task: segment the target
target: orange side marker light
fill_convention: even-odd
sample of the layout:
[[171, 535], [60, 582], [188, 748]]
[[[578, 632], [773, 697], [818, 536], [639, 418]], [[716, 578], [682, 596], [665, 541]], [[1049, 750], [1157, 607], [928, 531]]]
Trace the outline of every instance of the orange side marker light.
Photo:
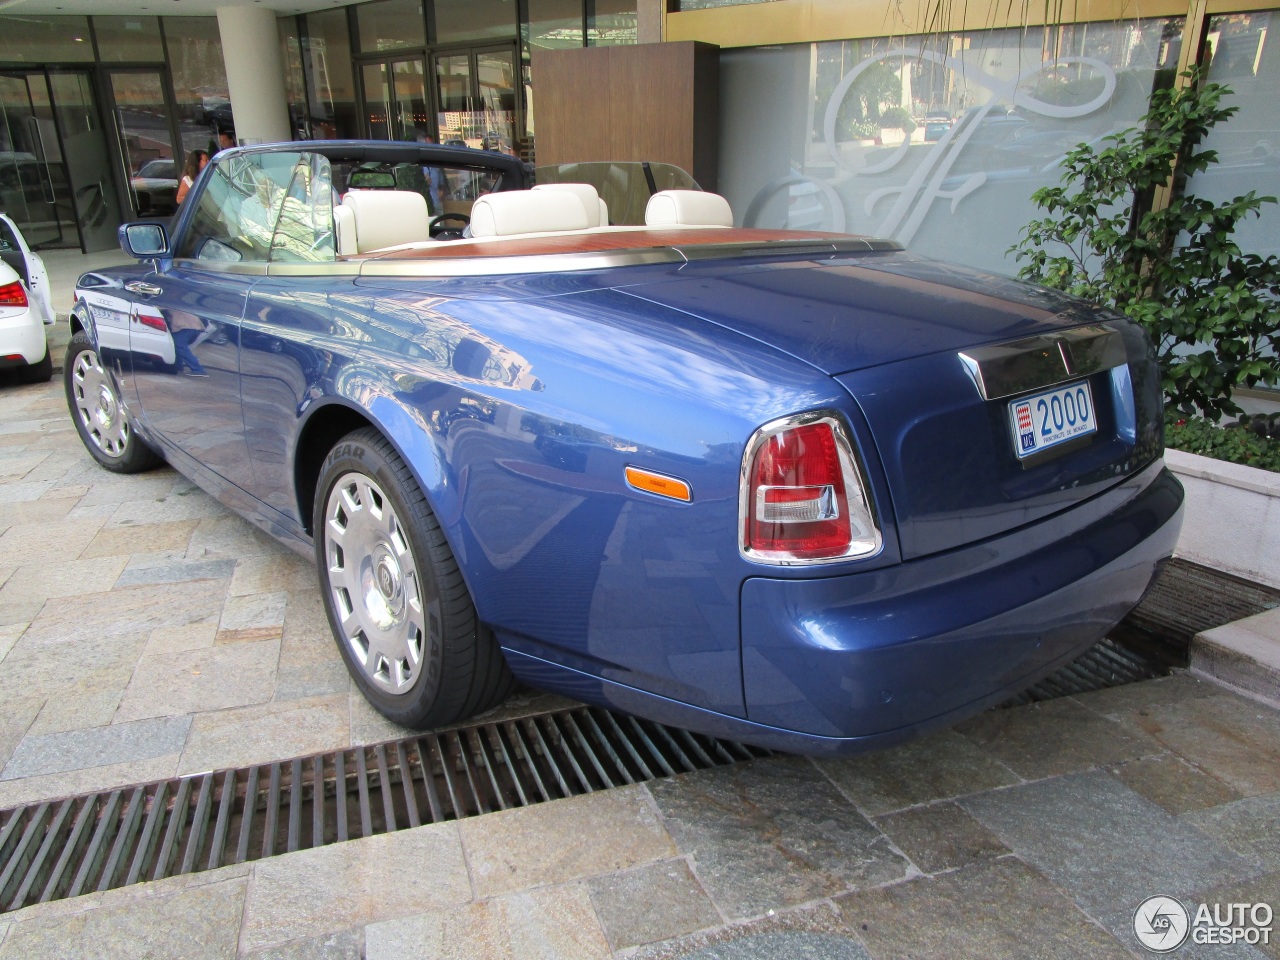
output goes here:
[[628, 483], [632, 488], [645, 492], [689, 503], [692, 498], [690, 487], [688, 483], [680, 479], [655, 473], [628, 465], [625, 469], [625, 476]]

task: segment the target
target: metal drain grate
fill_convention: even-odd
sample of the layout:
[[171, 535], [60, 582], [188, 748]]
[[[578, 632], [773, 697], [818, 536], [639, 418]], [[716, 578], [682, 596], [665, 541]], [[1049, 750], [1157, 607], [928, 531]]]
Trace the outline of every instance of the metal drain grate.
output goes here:
[[506, 809], [771, 755], [768, 750], [704, 736], [595, 708], [581, 707], [519, 720], [470, 727], [367, 747], [194, 776], [31, 805], [0, 814], [0, 913], [39, 903], [411, 827]]
[[1079, 658], [1023, 692], [998, 706], [1002, 708], [1014, 707], [1165, 676], [1170, 672], [1166, 665], [1117, 644], [1109, 638], [1105, 638]]

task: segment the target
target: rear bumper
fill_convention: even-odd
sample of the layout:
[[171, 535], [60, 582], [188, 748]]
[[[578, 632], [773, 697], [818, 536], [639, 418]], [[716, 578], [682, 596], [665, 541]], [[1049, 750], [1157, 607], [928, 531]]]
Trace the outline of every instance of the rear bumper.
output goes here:
[[611, 681], [520, 649], [509, 639], [502, 647], [517, 677], [530, 684], [686, 729], [784, 751], [820, 755], [852, 754], [879, 748], [958, 722], [1019, 692], [1076, 657], [1102, 637], [1137, 604], [1175, 547], [1182, 520], [1183, 488], [1160, 461], [1112, 489], [1061, 514], [983, 543], [867, 573], [813, 580], [748, 579], [743, 585], [741, 599], [743, 674], [748, 719], [725, 715]]
[[1090, 647], [1134, 607], [1174, 548], [1180, 527], [1183, 495], [1180, 483], [1158, 462], [1115, 488], [1060, 515], [981, 544], [868, 573], [820, 580], [751, 579], [744, 584], [741, 600], [744, 687], [749, 721], [830, 741], [830, 752], [856, 749], [878, 739], [897, 738], [953, 722], [1031, 684]]
[[[0, 369], [34, 364], [44, 359], [47, 351], [46, 336], [44, 326], [36, 316], [29, 310], [15, 316], [0, 317]], [[12, 355], [20, 356], [22, 360], [5, 360]]]

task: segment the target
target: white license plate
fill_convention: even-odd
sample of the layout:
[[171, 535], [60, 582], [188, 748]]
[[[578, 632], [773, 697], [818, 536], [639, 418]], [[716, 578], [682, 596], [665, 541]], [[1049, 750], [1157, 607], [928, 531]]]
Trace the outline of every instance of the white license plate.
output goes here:
[[1096, 418], [1089, 385], [1085, 380], [1051, 389], [1029, 397], [1011, 401], [1009, 406], [1016, 455], [1022, 460], [1066, 441], [1096, 432]]

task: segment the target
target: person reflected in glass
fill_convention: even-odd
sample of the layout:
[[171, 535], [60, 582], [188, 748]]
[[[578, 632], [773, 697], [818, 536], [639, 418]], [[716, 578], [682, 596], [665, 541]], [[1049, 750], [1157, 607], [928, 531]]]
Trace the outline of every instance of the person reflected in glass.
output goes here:
[[183, 202], [194, 183], [195, 179], [208, 163], [209, 155], [207, 151], [198, 149], [190, 152], [184, 167], [183, 174], [177, 190], [176, 201], [179, 205]]
[[[422, 166], [422, 171], [428, 187], [428, 194], [427, 198], [430, 215], [436, 216], [444, 212], [443, 203], [448, 193], [448, 185], [445, 173], [440, 167], [432, 164]], [[437, 141], [430, 131], [420, 127], [415, 130], [414, 138], [418, 142], [436, 146]]]
[[205, 324], [199, 317], [186, 311], [171, 310], [168, 317], [169, 326], [175, 349], [175, 372], [180, 374], [185, 367], [191, 377], [207, 377], [208, 373], [193, 352], [192, 346], [205, 333]]

